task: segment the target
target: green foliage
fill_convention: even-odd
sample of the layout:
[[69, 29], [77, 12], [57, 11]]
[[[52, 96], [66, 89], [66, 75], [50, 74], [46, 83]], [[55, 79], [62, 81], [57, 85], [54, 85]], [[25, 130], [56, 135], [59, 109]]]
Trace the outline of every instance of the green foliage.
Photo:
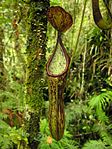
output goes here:
[[50, 3], [50, 5], [60, 5], [62, 2], [59, 0], [51, 0]]
[[93, 109], [94, 108], [96, 112], [96, 114], [98, 118], [98, 120], [100, 120], [102, 122], [108, 122], [108, 116], [106, 116], [106, 114], [104, 110], [105, 110], [108, 104], [108, 107], [112, 100], [112, 92], [107, 90], [105, 91], [104, 91], [98, 95], [94, 95], [90, 101], [89, 103], [90, 109]]
[[100, 140], [96, 141], [98, 140], [92, 140], [88, 141], [87, 143], [85, 143], [83, 148], [81, 149], [106, 149], [106, 147], [104, 143]]
[[109, 132], [111, 132], [111, 128], [109, 129], [108, 130], [108, 126], [105, 124], [99, 122], [95, 124], [94, 125], [92, 129], [93, 131], [98, 133], [104, 144], [111, 147], [112, 145], [112, 134]]
[[112, 99], [112, 92], [107, 90], [104, 90], [102, 93], [97, 96], [95, 95], [90, 102], [90, 106], [89, 108], [95, 109], [95, 113], [94, 113], [97, 117], [99, 122], [94, 124], [93, 128], [93, 132], [94, 131], [98, 132], [103, 141], [103, 143], [104, 141], [107, 145], [112, 146], [112, 137], [111, 128], [112, 130], [111, 121], [111, 117], [107, 116], [106, 111], [110, 110], [109, 109], [108, 107], [110, 106]]
[[[69, 149], [67, 148], [74, 149], [78, 149], [77, 144], [73, 139], [72, 141], [72, 136], [69, 132], [65, 130], [64, 135], [64, 137], [59, 141], [54, 140], [51, 136], [50, 133], [48, 126], [48, 123], [46, 119], [42, 119], [44, 120], [41, 120], [40, 127], [40, 136], [39, 141], [40, 139], [39, 149]], [[50, 138], [50, 142], [49, 140]]]
[[9, 84], [10, 86], [11, 87], [6, 89], [8, 90], [0, 91], [0, 98], [4, 100], [2, 101], [1, 99], [1, 105], [2, 109], [6, 109], [7, 108], [16, 110], [23, 111], [24, 109], [24, 86], [15, 81], [13, 81]]
[[[88, 1], [85, 12], [81, 31], [78, 43], [77, 48], [75, 49], [77, 36], [79, 31], [79, 26], [81, 21], [81, 17], [82, 9], [84, 5], [84, 0], [68, 0], [61, 1], [57, 0], [51, 0], [50, 3], [52, 5], [59, 5], [66, 9], [73, 16], [74, 23], [70, 30], [63, 35], [63, 42], [68, 51], [71, 57], [72, 50], [75, 50], [73, 64], [71, 66], [68, 78], [66, 89], [64, 94], [66, 126], [64, 136], [61, 140], [57, 142], [51, 137], [45, 113], [43, 113], [43, 118], [40, 123], [40, 133], [39, 138], [34, 138], [40, 142], [39, 147], [41, 149], [76, 149], [80, 148], [85, 149], [112, 149], [112, 117], [111, 113], [112, 93], [112, 78], [111, 74], [112, 70], [112, 54], [111, 49], [112, 41], [110, 37], [112, 33], [110, 32], [102, 31], [94, 25], [92, 14], [91, 5], [91, 1]], [[4, 65], [5, 71], [6, 84], [4, 90], [0, 90], [0, 149], [18, 148], [20, 149], [20, 146], [24, 144], [28, 145], [28, 140], [29, 134], [25, 133], [22, 126], [17, 127], [17, 122], [14, 123], [14, 127], [11, 128], [9, 124], [5, 122], [8, 118], [7, 114], [2, 113], [4, 109], [11, 109], [15, 113], [18, 111], [25, 112], [25, 103], [24, 99], [25, 93], [25, 79], [26, 65], [25, 61], [26, 57], [26, 37], [28, 36], [26, 27], [30, 26], [25, 22], [27, 22], [30, 24], [26, 18], [28, 10], [30, 5], [26, 4], [21, 0], [18, 1], [14, 0], [2, 0], [0, 3], [0, 24], [4, 32], [4, 36], [2, 42], [4, 43], [3, 62], [0, 61]], [[56, 37], [56, 33], [48, 23], [47, 34], [48, 38], [46, 56], [46, 60], [54, 49]], [[43, 90], [44, 89], [38, 86], [42, 83], [45, 89], [43, 93], [46, 101], [45, 104], [47, 112], [48, 110], [48, 90], [46, 82], [47, 82], [46, 76], [38, 83], [36, 83], [33, 87], [39, 90]], [[16, 17], [17, 21], [15, 25], [18, 25], [19, 36], [16, 41], [16, 31], [13, 27], [13, 22]], [[41, 99], [41, 95], [36, 93], [36, 97], [32, 104], [37, 104], [37, 99]], [[33, 58], [32, 63], [40, 53], [37, 52], [36, 55], [32, 55]], [[102, 12], [105, 13], [105, 10], [102, 10], [103, 6], [101, 3], [100, 7]], [[40, 75], [36, 73], [35, 76], [30, 76], [37, 79], [38, 79], [37, 75]], [[83, 85], [83, 93], [80, 91]], [[84, 51], [86, 52], [84, 61]], [[33, 72], [35, 69], [33, 65]], [[24, 0], [27, 2], [28, 0]], [[0, 43], [1, 46], [1, 40]]]
[[[110, 109], [108, 107], [110, 106], [112, 99], [112, 93], [110, 90], [106, 90], [104, 89], [98, 94], [100, 95], [94, 95], [90, 98], [89, 96], [89, 100], [84, 102], [80, 101], [79, 103], [76, 99], [76, 101], [72, 101], [72, 103], [68, 104], [68, 106], [66, 108], [66, 119], [67, 129], [74, 135], [76, 140], [77, 140], [77, 137], [80, 137], [80, 139], [83, 143], [81, 144], [85, 143], [85, 140], [91, 140], [83, 147], [88, 148], [89, 148], [93, 146], [94, 149], [95, 144], [96, 144], [100, 143], [96, 141], [91, 142], [92, 139], [100, 138], [103, 141], [101, 142], [100, 140], [101, 147], [104, 146], [104, 148], [108, 146], [108, 148], [112, 146], [112, 130], [111, 132], [112, 127], [111, 122], [111, 118], [107, 115], [107, 111]], [[84, 138], [87, 137], [86, 139]]]
[[23, 128], [17, 129], [15, 127], [11, 129], [9, 137], [10, 137], [12, 142], [18, 146], [19, 146], [23, 143], [24, 144], [28, 144], [28, 134], [25, 132], [24, 132]]
[[0, 148], [3, 149], [7, 149], [11, 147], [12, 147], [13, 144], [12, 143], [10, 139], [9, 140], [9, 135], [10, 129], [9, 125], [4, 122], [0, 119]]
[[28, 143], [28, 139], [27, 141], [28, 134], [25, 133], [22, 128], [18, 129], [16, 129], [16, 127], [11, 128], [9, 125], [0, 119], [0, 148], [2, 149], [6, 149], [13, 148], [14, 145], [19, 146], [21, 143], [22, 141], [25, 145], [26, 144]]

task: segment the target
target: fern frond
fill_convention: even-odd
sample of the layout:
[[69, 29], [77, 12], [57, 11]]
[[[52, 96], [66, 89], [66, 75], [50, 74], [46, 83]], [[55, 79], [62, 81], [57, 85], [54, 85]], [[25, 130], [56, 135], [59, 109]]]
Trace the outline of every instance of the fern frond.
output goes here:
[[98, 140], [91, 140], [87, 142], [86, 142], [83, 147], [82, 149], [106, 149], [105, 144], [100, 140], [96, 141]]
[[[108, 126], [104, 124], [106, 123], [102, 123], [100, 122], [96, 124], [95, 123], [92, 130], [95, 132], [99, 132], [98, 133], [100, 137], [106, 145], [111, 146], [112, 146], [112, 135], [111, 135], [109, 131], [108, 133]], [[110, 127], [111, 127], [111, 126], [110, 125]]]
[[103, 141], [104, 142], [108, 145], [112, 146], [112, 137], [107, 130], [107, 128], [104, 124], [104, 127], [102, 124], [102, 129], [100, 131], [100, 135]]
[[109, 118], [108, 120], [108, 115], [107, 117], [104, 110], [106, 109], [106, 106], [110, 104], [110, 101], [112, 101], [112, 92], [110, 91], [104, 91], [106, 92], [102, 92], [101, 94], [93, 96], [90, 101], [89, 104], [89, 108], [91, 109], [95, 109], [96, 113], [97, 116], [100, 121], [104, 122], [108, 122]]
[[112, 102], [112, 92], [111, 91], [107, 91], [105, 92], [104, 92], [98, 95], [93, 96], [89, 103], [89, 104], [91, 108], [91, 109], [97, 107], [98, 105], [99, 109], [101, 107], [105, 108], [105, 104], [106, 105], [105, 103], [109, 103], [111, 100]]

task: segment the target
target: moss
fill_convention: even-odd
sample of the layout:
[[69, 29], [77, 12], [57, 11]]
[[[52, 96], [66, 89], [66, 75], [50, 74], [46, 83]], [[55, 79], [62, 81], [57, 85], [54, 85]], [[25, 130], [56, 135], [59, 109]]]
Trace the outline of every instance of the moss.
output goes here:
[[35, 110], [40, 107], [40, 104], [42, 104], [42, 89], [41, 91], [42, 85], [42, 81], [41, 81], [43, 74], [45, 62], [45, 57], [46, 39], [47, 23], [46, 12], [50, 2], [46, 1], [47, 2], [39, 1], [31, 1], [28, 20], [29, 24], [28, 38], [27, 45], [27, 68], [26, 81], [27, 95], [26, 102]]

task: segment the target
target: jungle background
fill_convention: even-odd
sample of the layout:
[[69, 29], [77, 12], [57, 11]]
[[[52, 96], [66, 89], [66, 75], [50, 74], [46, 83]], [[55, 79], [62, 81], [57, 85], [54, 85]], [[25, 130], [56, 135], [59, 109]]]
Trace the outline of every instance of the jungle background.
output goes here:
[[[95, 25], [92, 12], [91, 0], [36, 0], [1, 0], [0, 3], [0, 148], [3, 149], [76, 149], [112, 149], [112, 30], [101, 30]], [[66, 119], [64, 136], [60, 141], [56, 141], [51, 137], [48, 125], [48, 109], [49, 103], [47, 78], [46, 73], [46, 64], [49, 57], [51, 55], [56, 43], [57, 32], [47, 21], [46, 15], [42, 12], [47, 12], [48, 6], [57, 5], [62, 7], [73, 16], [73, 25], [63, 36], [63, 42], [72, 60], [71, 66], [68, 74], [66, 86], [64, 94], [65, 112], [65, 119]], [[108, 18], [107, 10], [102, 0], [100, 0], [100, 8], [104, 19]], [[110, 9], [112, 9], [112, 1], [110, 0], [109, 5]]]

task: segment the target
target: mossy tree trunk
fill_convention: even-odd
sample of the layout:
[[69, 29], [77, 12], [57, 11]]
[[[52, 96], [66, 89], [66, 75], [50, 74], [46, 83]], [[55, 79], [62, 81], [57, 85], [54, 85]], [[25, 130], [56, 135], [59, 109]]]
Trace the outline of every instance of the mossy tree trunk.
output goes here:
[[3, 56], [5, 49], [3, 41], [4, 37], [4, 32], [2, 28], [0, 28], [0, 89], [1, 91], [5, 90], [6, 86], [6, 70], [4, 66], [3, 60]]
[[[2, 93], [6, 88], [7, 81], [6, 76], [6, 70], [4, 66], [3, 60], [3, 56], [5, 48], [4, 45], [3, 41], [4, 37], [4, 32], [2, 28], [0, 28], [0, 92]], [[1, 104], [4, 97], [0, 97], [0, 112], [2, 109], [2, 104]]]
[[39, 141], [38, 143], [39, 127], [40, 117], [43, 105], [43, 93], [42, 89], [43, 83], [43, 76], [45, 65], [45, 60], [46, 40], [47, 22], [46, 13], [49, 6], [49, 0], [31, 0], [30, 3], [29, 13], [28, 19], [29, 27], [27, 43], [27, 70], [26, 75], [27, 73], [26, 80], [26, 91], [27, 89], [26, 98], [26, 103], [28, 108], [28, 112], [26, 115], [27, 120], [26, 123], [26, 129], [29, 134], [29, 138], [28, 139], [29, 143], [29, 147], [32, 149], [37, 149], [38, 145]]

